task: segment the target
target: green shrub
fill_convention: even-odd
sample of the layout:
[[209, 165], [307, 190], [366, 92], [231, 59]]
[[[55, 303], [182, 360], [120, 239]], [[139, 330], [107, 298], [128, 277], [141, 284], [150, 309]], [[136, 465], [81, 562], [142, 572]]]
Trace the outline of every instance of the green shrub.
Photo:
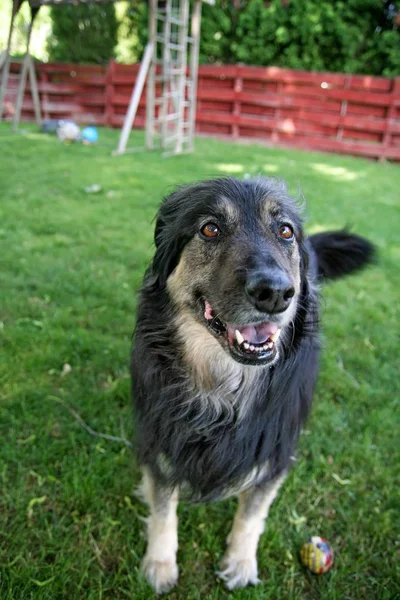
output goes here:
[[80, 4], [76, 5], [52, 6], [51, 15], [53, 23], [52, 30], [52, 35], [48, 43], [49, 59], [55, 61], [78, 63], [107, 63], [114, 55], [114, 49], [117, 43], [118, 25], [114, 4], [98, 5], [94, 4], [90, 5]]
[[[251, 65], [274, 65], [286, 68], [395, 76], [400, 74], [400, 30], [397, 24], [400, 6], [388, 0], [270, 0], [216, 0], [215, 6], [203, 5], [200, 57], [200, 62], [215, 64], [243, 63]], [[147, 4], [138, 0], [133, 0], [127, 15], [132, 33], [136, 40], [135, 50], [140, 57], [147, 40]]]
[[217, 0], [215, 6], [204, 5], [201, 46], [201, 61], [211, 63], [234, 63], [239, 62], [256, 65], [275, 65], [288, 68], [361, 73], [395, 76], [400, 74], [400, 31], [395, 21], [400, 8], [396, 3], [385, 0], [275, 0], [268, 2], [261, 0], [249, 0], [245, 2], [225, 0]]

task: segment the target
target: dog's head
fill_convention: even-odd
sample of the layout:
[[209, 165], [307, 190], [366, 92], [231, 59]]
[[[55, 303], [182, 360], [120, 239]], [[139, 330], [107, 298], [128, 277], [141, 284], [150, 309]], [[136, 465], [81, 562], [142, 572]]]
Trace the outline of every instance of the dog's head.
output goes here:
[[167, 290], [174, 305], [191, 313], [236, 361], [247, 364], [272, 364], [278, 356], [280, 333], [294, 320], [299, 303], [303, 277], [307, 267], [307, 253], [303, 243], [302, 223], [297, 204], [288, 194], [284, 183], [275, 179], [261, 178], [243, 181], [228, 178], [201, 182], [179, 188], [163, 201], [158, 215], [155, 233], [156, 254], [153, 261], [152, 270], [158, 286]]

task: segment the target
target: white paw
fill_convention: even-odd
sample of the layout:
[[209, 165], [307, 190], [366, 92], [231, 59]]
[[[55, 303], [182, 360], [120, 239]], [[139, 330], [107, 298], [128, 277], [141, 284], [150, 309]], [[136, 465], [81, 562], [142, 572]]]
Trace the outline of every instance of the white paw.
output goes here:
[[257, 562], [256, 558], [244, 558], [227, 554], [220, 564], [221, 570], [217, 574], [225, 583], [226, 587], [230, 590], [236, 588], [245, 587], [250, 584], [255, 585], [260, 583], [258, 576]]
[[142, 572], [150, 584], [155, 590], [157, 594], [165, 593], [171, 589], [176, 583], [178, 579], [178, 567], [175, 558], [169, 560], [163, 561], [154, 560], [149, 556], [146, 555], [143, 560], [142, 565]]

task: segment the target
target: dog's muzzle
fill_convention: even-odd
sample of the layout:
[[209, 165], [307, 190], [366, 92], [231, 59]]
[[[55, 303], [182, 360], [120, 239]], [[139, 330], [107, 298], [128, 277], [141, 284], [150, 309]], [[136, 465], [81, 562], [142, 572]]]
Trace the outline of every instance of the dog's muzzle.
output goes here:
[[247, 364], [264, 364], [272, 362], [275, 358], [277, 353], [276, 345], [281, 331], [277, 324], [269, 321], [255, 324], [235, 325], [223, 321], [215, 315], [211, 304], [206, 300], [204, 300], [204, 317], [207, 325], [212, 332], [217, 336], [224, 339], [227, 343], [232, 357], [239, 362]]

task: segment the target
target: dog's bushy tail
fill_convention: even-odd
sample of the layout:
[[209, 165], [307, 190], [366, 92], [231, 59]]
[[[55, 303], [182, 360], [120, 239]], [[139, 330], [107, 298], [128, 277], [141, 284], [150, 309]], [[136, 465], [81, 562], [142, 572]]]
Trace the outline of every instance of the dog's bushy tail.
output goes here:
[[353, 234], [346, 230], [319, 233], [308, 237], [311, 245], [315, 252], [317, 259], [318, 273], [318, 277], [323, 280], [329, 279], [333, 280], [357, 271], [363, 268], [374, 261], [376, 256], [376, 251], [374, 245], [366, 239], [357, 235]]

